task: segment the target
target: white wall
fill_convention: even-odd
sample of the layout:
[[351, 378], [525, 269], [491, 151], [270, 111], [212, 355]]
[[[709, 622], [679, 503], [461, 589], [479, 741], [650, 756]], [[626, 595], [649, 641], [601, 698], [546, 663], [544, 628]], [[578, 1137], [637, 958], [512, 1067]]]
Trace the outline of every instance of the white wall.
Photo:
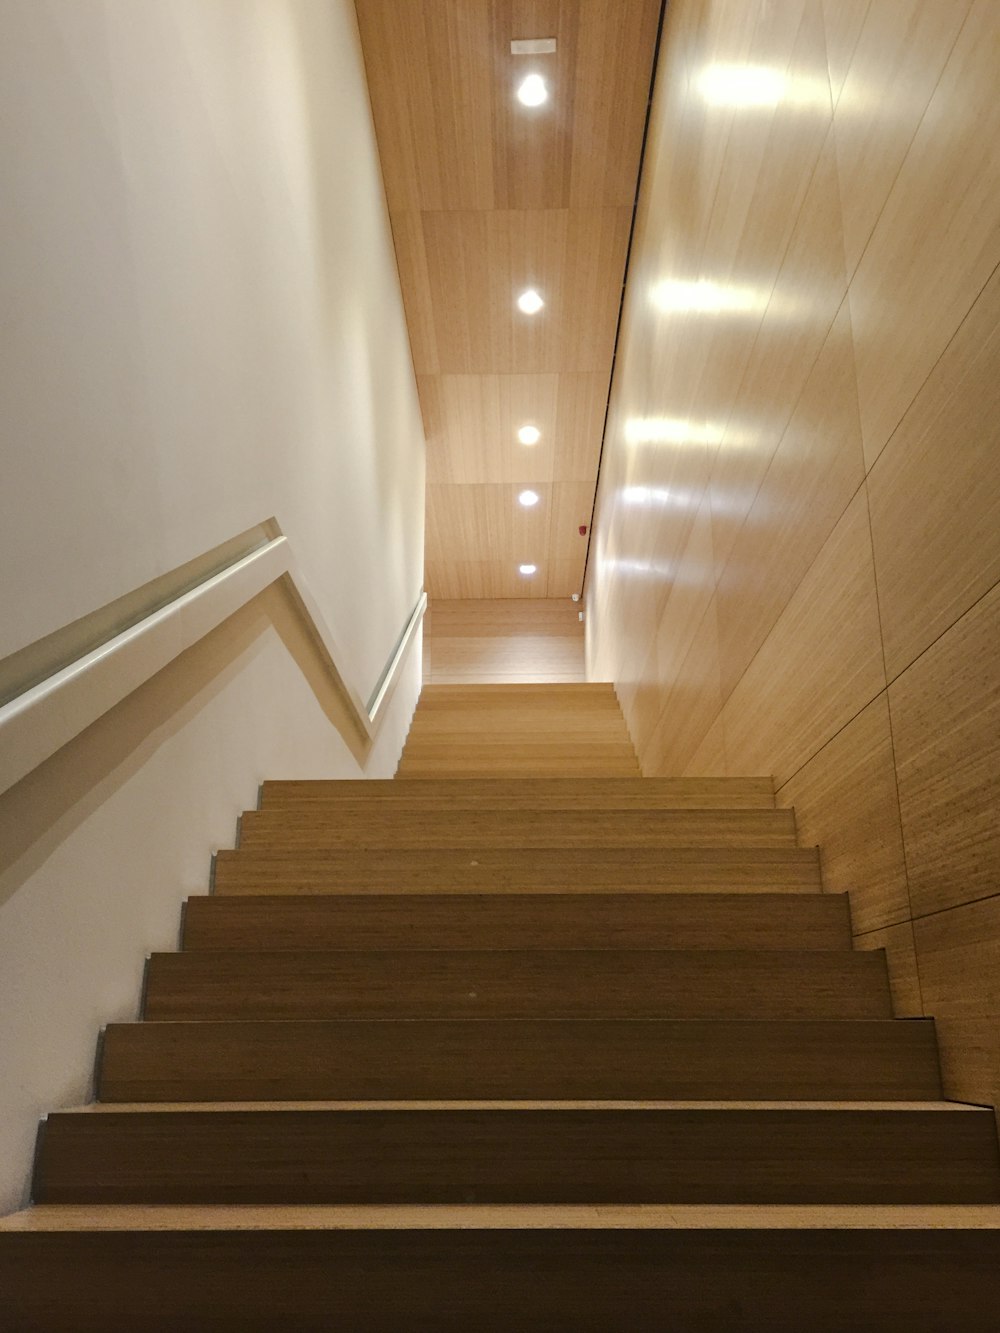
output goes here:
[[[325, 620], [344, 649], [343, 675], [367, 698], [422, 586], [423, 440], [352, 3], [333, 0], [0, 0], [0, 417], [4, 429], [0, 506], [0, 658], [274, 515]], [[231, 845], [236, 818], [264, 776], [359, 775], [360, 770], [309, 687], [287, 615], [268, 592], [0, 799], [0, 1213], [22, 1202], [38, 1113], [87, 1098], [99, 1023], [135, 1014], [144, 951], [175, 946], [181, 898], [206, 889], [211, 848]], [[419, 686], [418, 641], [365, 774], [392, 773]]]

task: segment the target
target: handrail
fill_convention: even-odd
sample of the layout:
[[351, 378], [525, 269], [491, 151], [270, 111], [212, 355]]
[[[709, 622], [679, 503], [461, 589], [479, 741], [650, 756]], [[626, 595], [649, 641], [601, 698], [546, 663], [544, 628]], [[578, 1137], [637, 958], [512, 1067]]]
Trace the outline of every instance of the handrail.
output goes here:
[[387, 663], [369, 705], [365, 705], [337, 666], [344, 660], [293, 562], [287, 536], [277, 536], [16, 696], [0, 708], [0, 793], [7, 790], [88, 726], [274, 582], [281, 580], [305, 623], [365, 748], [373, 742], [385, 702], [394, 687], [415, 631], [426, 609], [427, 595], [422, 592]]

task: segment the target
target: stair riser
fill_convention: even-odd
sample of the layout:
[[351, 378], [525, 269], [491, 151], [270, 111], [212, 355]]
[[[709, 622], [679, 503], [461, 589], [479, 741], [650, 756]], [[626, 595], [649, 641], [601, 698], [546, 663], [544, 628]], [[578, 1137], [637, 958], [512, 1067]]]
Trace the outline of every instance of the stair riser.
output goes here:
[[763, 1328], [772, 1333], [843, 1333], [847, 1329], [905, 1330], [909, 1333], [995, 1333], [1000, 1237], [995, 1231], [838, 1232], [832, 1229], [808, 1232], [646, 1231], [583, 1232], [557, 1229], [523, 1232], [469, 1231], [228, 1231], [11, 1234], [0, 1249], [0, 1287], [4, 1292], [4, 1313], [18, 1333], [102, 1333], [122, 1327], [122, 1311], [146, 1333], [212, 1328], [212, 1333], [326, 1333], [335, 1328], [357, 1333], [438, 1332], [517, 1333], [619, 1333], [623, 1330], [696, 1329], [711, 1333]]
[[232, 1204], [435, 1203], [997, 1203], [1000, 1199], [996, 1130], [991, 1112], [745, 1110], [629, 1111], [388, 1111], [368, 1110], [59, 1114], [49, 1117], [37, 1165], [33, 1195], [36, 1203], [228, 1203]]
[[400, 805], [384, 811], [359, 801], [327, 812], [247, 811], [241, 819], [239, 847], [249, 849], [395, 848], [530, 847], [574, 846], [578, 848], [626, 845], [633, 848], [714, 847], [796, 847], [795, 821], [792, 811], [767, 810], [733, 811], [557, 811], [412, 810]]
[[416, 756], [402, 758], [396, 776], [401, 779], [416, 780], [431, 777], [458, 777], [481, 778], [504, 776], [509, 778], [582, 777], [639, 777], [638, 762], [631, 755], [592, 755], [584, 746], [568, 753], [548, 751], [534, 758], [525, 757], [523, 752], [507, 756], [493, 753], [464, 756], [458, 753], [450, 753], [444, 756]]
[[361, 891], [488, 892], [507, 893], [564, 891], [598, 893], [649, 890], [656, 892], [820, 892], [822, 887], [816, 849], [619, 849], [615, 852], [574, 847], [563, 849], [374, 850], [368, 851], [333, 850], [311, 855], [293, 852], [219, 851], [215, 861], [214, 884], [216, 892], [300, 892]]
[[658, 952], [435, 952], [354, 953], [158, 954], [147, 965], [144, 1017], [149, 1020], [329, 1019], [348, 1018], [615, 1018], [736, 1019], [751, 1014], [758, 1019], [833, 1018], [891, 1018], [892, 1012], [884, 955], [880, 952], [838, 953]]
[[183, 943], [185, 950], [322, 949], [470, 949], [622, 948], [847, 950], [852, 946], [846, 895], [793, 894], [693, 895], [553, 894], [549, 895], [340, 895], [227, 897], [219, 895], [190, 898], [185, 905]]
[[159, 1101], [436, 1099], [887, 1100], [937, 1099], [942, 1095], [932, 1021], [664, 1022], [515, 1022], [414, 1022], [156, 1023], [110, 1026], [105, 1034], [98, 1089], [101, 1101]]
[[355, 780], [268, 781], [261, 785], [260, 808], [264, 810], [310, 810], [320, 807], [334, 810], [360, 800], [380, 805], [460, 809], [536, 810], [701, 809], [770, 809], [774, 807], [773, 786], [771, 779], [640, 779], [591, 780], [530, 780], [507, 782], [502, 780], [458, 781], [428, 779], [403, 782], [396, 780]]

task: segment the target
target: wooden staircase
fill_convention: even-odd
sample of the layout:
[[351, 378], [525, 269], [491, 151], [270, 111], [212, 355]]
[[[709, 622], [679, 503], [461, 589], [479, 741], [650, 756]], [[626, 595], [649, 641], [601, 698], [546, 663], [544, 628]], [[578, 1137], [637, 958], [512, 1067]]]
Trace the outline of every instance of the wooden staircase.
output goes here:
[[884, 954], [852, 952], [847, 898], [822, 892], [816, 850], [796, 847], [793, 813], [775, 808], [769, 779], [641, 779], [610, 686], [427, 687], [395, 782], [269, 782], [242, 821], [238, 850], [218, 855], [213, 894], [186, 903], [181, 951], [149, 959], [142, 1023], [109, 1025], [101, 1041], [96, 1105], [48, 1115], [39, 1141], [32, 1208], [0, 1222], [0, 1326], [19, 1330], [568, 1330], [997, 1329], [1000, 1170], [993, 1110], [943, 1102], [933, 1021], [893, 1019]]

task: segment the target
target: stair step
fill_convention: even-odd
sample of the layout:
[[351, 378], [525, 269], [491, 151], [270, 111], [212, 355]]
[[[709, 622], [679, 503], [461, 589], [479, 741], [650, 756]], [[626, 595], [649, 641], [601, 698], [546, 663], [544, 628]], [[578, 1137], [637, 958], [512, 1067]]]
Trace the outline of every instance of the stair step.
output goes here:
[[344, 802], [332, 811], [321, 809], [305, 810], [247, 811], [241, 818], [239, 848], [251, 850], [366, 848], [523, 848], [559, 847], [596, 848], [626, 844], [633, 848], [720, 847], [796, 847], [795, 819], [793, 810], [557, 810], [506, 810], [409, 807], [399, 802], [383, 809], [366, 802]]
[[402, 779], [460, 777], [481, 778], [502, 775], [512, 778], [579, 777], [639, 777], [638, 763], [633, 754], [592, 754], [584, 747], [547, 747], [535, 754], [526, 754], [523, 747], [509, 754], [485, 753], [478, 749], [468, 752], [404, 755], [396, 775]]
[[184, 909], [183, 948], [187, 950], [321, 949], [447, 949], [616, 948], [845, 950], [852, 948], [847, 894], [745, 894], [569, 893], [552, 894], [339, 894], [228, 896], [219, 894], [188, 899]]
[[438, 1331], [619, 1333], [624, 1329], [696, 1329], [717, 1333], [753, 1328], [775, 1333], [841, 1333], [845, 1329], [953, 1330], [990, 1333], [996, 1328], [996, 1273], [1000, 1257], [1000, 1208], [988, 1206], [674, 1206], [664, 1207], [147, 1207], [38, 1207], [0, 1223], [0, 1278], [5, 1316], [20, 1333], [101, 1333], [123, 1326], [122, 1313], [148, 1333], [210, 1328], [213, 1333], [254, 1333], [287, 1328], [302, 1333], [340, 1328], [362, 1333]]
[[265, 781], [261, 786], [260, 809], [310, 809], [319, 804], [333, 808], [360, 800], [390, 807], [402, 806], [459, 809], [477, 808], [542, 810], [699, 809], [770, 809], [774, 807], [772, 778], [714, 778], [506, 779], [314, 780]]
[[102, 1101], [207, 1101], [252, 1099], [483, 1098], [601, 1099], [939, 1099], [941, 1088], [933, 1020], [795, 1020], [791, 1021], [557, 1020], [323, 1020], [275, 1022], [168, 1022], [109, 1025], [103, 1035], [98, 1094]]
[[485, 706], [536, 707], [544, 713], [555, 706], [570, 704], [576, 708], [612, 708], [620, 712], [617, 697], [611, 682], [573, 682], [545, 683], [476, 684], [424, 684], [416, 707], [421, 713], [434, 709], [454, 710], [464, 708], [479, 709]]
[[503, 741], [515, 736], [535, 740], [540, 733], [572, 739], [605, 736], [617, 742], [626, 742], [629, 735], [617, 703], [581, 709], [574, 701], [541, 703], [536, 707], [491, 701], [472, 708], [425, 709], [418, 706], [411, 723], [408, 740], [415, 735], [467, 737], [471, 734], [488, 733]]
[[832, 952], [539, 950], [523, 951], [289, 951], [154, 953], [147, 964], [144, 1018], [153, 1021], [330, 1019], [345, 1018], [655, 1018], [700, 1019], [742, 1018], [751, 1013], [756, 1019], [833, 1018], [891, 1018], [892, 1012], [884, 951]]
[[574, 848], [524, 848], [328, 850], [311, 855], [290, 850], [272, 852], [244, 849], [216, 853], [213, 885], [217, 893], [298, 893], [339, 891], [516, 893], [556, 891], [591, 892], [652, 890], [658, 892], [821, 892], [819, 854], [815, 848], [636, 848], [628, 847]]
[[668, 1105], [430, 1106], [418, 1102], [408, 1107], [281, 1106], [132, 1107], [49, 1114], [36, 1163], [33, 1196], [36, 1203], [619, 1203], [997, 1203], [1000, 1199], [996, 1128], [992, 1110], [942, 1104], [769, 1105]]

